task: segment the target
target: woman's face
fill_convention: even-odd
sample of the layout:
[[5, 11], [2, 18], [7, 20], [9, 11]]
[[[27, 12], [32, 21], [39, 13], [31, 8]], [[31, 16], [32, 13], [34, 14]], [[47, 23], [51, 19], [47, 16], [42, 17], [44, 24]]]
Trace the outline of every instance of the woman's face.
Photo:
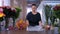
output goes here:
[[32, 6], [32, 11], [36, 11], [36, 6]]

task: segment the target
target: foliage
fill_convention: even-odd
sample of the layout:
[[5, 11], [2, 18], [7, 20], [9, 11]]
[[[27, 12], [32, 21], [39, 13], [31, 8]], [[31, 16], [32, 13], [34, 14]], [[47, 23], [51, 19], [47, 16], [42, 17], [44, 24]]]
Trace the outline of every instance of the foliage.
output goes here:
[[[54, 16], [57, 18], [59, 18], [59, 24], [60, 22], [60, 5], [56, 5], [53, 9], [54, 12]], [[60, 26], [58, 31], [59, 31], [60, 34]]]
[[16, 11], [15, 19], [18, 18], [21, 11], [21, 9], [20, 8], [16, 8], [15, 7]]
[[48, 19], [50, 16], [50, 14], [51, 6], [47, 5], [46, 4], [45, 9], [46, 21], [47, 25], [48, 23]]
[[58, 5], [57, 5], [53, 8], [54, 14], [54, 16], [60, 19], [60, 6]]

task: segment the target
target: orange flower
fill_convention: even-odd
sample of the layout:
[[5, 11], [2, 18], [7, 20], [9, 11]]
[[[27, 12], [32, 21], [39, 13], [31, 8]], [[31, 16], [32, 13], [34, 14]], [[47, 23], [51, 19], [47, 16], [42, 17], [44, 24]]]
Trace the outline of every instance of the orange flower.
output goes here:
[[4, 13], [0, 13], [0, 17], [2, 17], [6, 15]]
[[22, 18], [19, 22], [21, 25], [23, 22]]
[[16, 26], [19, 30], [20, 28], [25, 29], [27, 26], [28, 25], [24, 22], [26, 21], [23, 21], [22, 19], [20, 20], [16, 23]]

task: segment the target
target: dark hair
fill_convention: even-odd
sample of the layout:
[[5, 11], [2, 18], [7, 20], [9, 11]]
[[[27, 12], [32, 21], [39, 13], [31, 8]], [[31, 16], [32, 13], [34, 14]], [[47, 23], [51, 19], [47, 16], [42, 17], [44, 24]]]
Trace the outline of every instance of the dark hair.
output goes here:
[[32, 4], [32, 6], [36, 6], [36, 4]]

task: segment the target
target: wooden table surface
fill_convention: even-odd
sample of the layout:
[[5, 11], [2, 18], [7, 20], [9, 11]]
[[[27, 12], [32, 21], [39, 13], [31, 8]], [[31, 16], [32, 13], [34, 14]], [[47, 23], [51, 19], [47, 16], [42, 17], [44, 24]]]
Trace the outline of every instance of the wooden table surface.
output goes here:
[[53, 34], [53, 32], [51, 31], [31, 31], [19, 30], [12, 30], [8, 31], [0, 31], [0, 34]]

